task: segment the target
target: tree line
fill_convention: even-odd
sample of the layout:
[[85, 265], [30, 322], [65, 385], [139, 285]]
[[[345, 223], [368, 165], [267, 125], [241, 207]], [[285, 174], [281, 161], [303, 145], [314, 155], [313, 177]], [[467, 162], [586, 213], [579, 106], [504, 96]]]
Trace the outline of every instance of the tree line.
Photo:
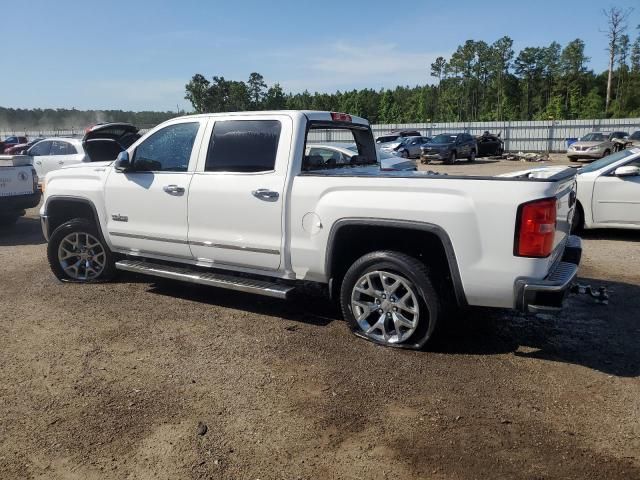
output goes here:
[[166, 120], [185, 113], [183, 112], [163, 112], [145, 111], [139, 112], [116, 110], [88, 110], [64, 109], [17, 109], [0, 107], [0, 129], [12, 130], [60, 130], [81, 129], [102, 122], [126, 122], [134, 124], [141, 128], [146, 128], [154, 126]]
[[526, 47], [516, 53], [513, 48], [513, 40], [506, 36], [490, 44], [484, 41], [469, 40], [459, 46], [449, 58], [439, 57], [424, 72], [435, 79], [435, 83], [415, 86], [399, 86], [393, 89], [357, 89], [332, 93], [285, 93], [278, 82], [269, 87], [259, 73], [252, 73], [246, 82], [215, 76], [210, 80], [199, 74], [194, 75], [186, 87], [186, 96], [196, 112], [217, 112], [250, 110], [301, 109], [340, 111], [362, 116], [374, 123], [390, 123], [572, 119], [640, 117], [640, 25], [633, 41], [618, 21], [608, 47], [612, 59], [610, 71], [598, 73], [588, 69], [589, 59], [585, 54], [585, 42], [578, 38], [562, 46], [556, 41], [544, 46]]

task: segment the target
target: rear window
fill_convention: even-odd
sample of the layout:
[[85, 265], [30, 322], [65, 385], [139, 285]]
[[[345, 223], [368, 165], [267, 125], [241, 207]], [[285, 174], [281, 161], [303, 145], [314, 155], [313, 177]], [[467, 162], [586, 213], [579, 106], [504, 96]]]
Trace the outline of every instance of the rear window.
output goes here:
[[[344, 127], [335, 127], [330, 124], [319, 122], [310, 124], [306, 139], [306, 144], [311, 146], [307, 148], [302, 163], [302, 171], [313, 171], [355, 167], [377, 164], [378, 160], [375, 143], [370, 128], [362, 126]], [[339, 151], [339, 149], [353, 150], [353, 154], [325, 155], [330, 151]]]
[[212, 172], [260, 172], [274, 170], [281, 129], [281, 123], [277, 120], [229, 120], [229, 121], [216, 121], [210, 141], [205, 167], [205, 171]]

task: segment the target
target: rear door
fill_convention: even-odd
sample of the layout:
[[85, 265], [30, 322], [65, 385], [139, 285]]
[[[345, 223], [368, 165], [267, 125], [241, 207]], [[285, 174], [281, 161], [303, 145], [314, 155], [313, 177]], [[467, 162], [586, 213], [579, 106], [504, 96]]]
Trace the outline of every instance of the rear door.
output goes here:
[[187, 206], [189, 189], [207, 119], [187, 119], [176, 121], [157, 130], [129, 151], [133, 169], [127, 172], [111, 171], [107, 179], [105, 190], [105, 203], [108, 233], [114, 247], [131, 254], [152, 255], [182, 259], [192, 259], [187, 237], [188, 227]]
[[50, 154], [42, 158], [42, 167], [45, 174], [63, 167], [79, 163], [83, 161], [83, 156], [73, 144], [67, 141], [61, 140], [58, 140], [51, 142]]
[[210, 131], [206, 155], [202, 155], [189, 192], [189, 239], [193, 256], [204, 264], [243, 266], [260, 269], [275, 270], [280, 266], [282, 251], [283, 213], [283, 198], [291, 145], [293, 122], [288, 115], [273, 114], [261, 116], [235, 116], [231, 119], [222, 119], [209, 126]]
[[[617, 177], [611, 172], [597, 178], [594, 184], [592, 203], [593, 218], [595, 223], [603, 224], [610, 223], [630, 225], [640, 225], [640, 176]], [[640, 159], [636, 159], [625, 164], [627, 166], [633, 166], [640, 167]]]

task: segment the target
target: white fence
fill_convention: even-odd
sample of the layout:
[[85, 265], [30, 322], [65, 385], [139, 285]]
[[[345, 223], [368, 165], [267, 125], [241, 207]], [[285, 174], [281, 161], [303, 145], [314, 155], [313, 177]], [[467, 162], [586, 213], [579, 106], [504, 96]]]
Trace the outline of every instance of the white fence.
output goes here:
[[[580, 137], [591, 131], [601, 131], [605, 132], [620, 131], [631, 133], [640, 129], [640, 118], [625, 119], [568, 120], [558, 121], [474, 122], [440, 123], [391, 124], [383, 125], [373, 125], [372, 129], [376, 137], [397, 129], [414, 129], [426, 136], [432, 136], [442, 133], [466, 132], [475, 135], [481, 135], [485, 130], [494, 133], [500, 133], [504, 141], [506, 151], [542, 152], [558, 152], [565, 151], [567, 146], [567, 139]], [[14, 134], [25, 135], [30, 138], [57, 136], [81, 136], [84, 132], [83, 127], [64, 130], [41, 130], [33, 129], [25, 131], [0, 131], [0, 138]], [[330, 142], [351, 141], [350, 134], [342, 134], [334, 131], [319, 135], [317, 132], [314, 141]]]
[[[631, 133], [640, 129], [640, 118], [626, 119], [571, 120], [555, 121], [479, 122], [397, 124], [373, 125], [372, 129], [376, 137], [399, 129], [408, 129], [417, 130], [425, 136], [432, 136], [442, 133], [450, 133], [465, 132], [474, 135], [480, 135], [485, 131], [501, 134], [501, 138], [505, 141], [505, 150], [515, 152], [519, 151], [528, 152], [561, 152], [567, 149], [567, 139], [578, 138], [592, 131], [598, 131], [607, 132], [620, 131]], [[315, 138], [314, 141], [340, 142], [350, 141], [350, 135], [333, 131], [327, 133], [324, 138]]]

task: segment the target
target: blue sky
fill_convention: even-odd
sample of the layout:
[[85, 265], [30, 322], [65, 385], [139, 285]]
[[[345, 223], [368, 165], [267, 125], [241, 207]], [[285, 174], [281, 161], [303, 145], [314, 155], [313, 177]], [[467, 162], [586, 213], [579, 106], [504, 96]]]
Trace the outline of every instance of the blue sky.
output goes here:
[[[102, 1], [0, 0], [3, 23], [1, 41], [5, 57], [0, 75], [0, 107], [58, 107], [83, 109], [172, 110], [189, 107], [184, 98], [184, 84], [196, 73], [244, 81], [253, 70], [262, 73], [269, 84], [279, 81], [286, 91], [331, 91], [367, 87], [376, 88], [429, 83], [428, 66], [438, 54], [447, 57], [468, 38], [491, 42], [504, 35], [512, 37], [516, 53], [521, 47], [546, 45], [555, 40], [563, 44], [577, 37], [584, 39], [593, 70], [606, 69], [603, 8], [610, 5], [596, 0], [478, 1], [343, 1], [205, 1], [116, 0]], [[640, 22], [639, 0], [614, 0], [622, 8], [636, 7], [629, 23], [631, 34]], [[14, 68], [5, 60], [13, 57], [19, 59]]]

